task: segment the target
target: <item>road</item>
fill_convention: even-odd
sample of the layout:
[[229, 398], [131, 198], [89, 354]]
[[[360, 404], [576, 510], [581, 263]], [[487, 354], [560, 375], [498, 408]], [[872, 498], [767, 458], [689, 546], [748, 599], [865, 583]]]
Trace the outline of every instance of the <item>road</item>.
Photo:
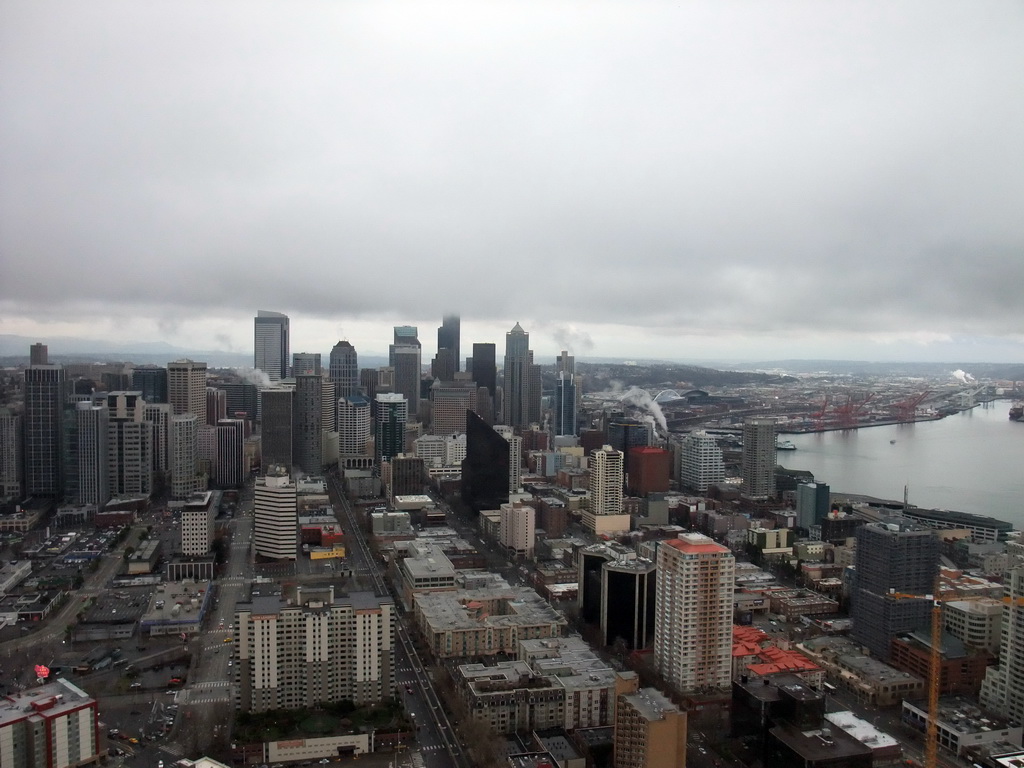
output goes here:
[[[398, 612], [395, 628], [396, 645], [394, 651], [394, 660], [399, 694], [417, 725], [417, 741], [424, 765], [428, 768], [448, 768], [453, 765], [459, 768], [469, 768], [470, 763], [456, 735], [434, 687], [432, 679], [415, 650], [403, 614]], [[353, 570], [370, 577], [378, 594], [385, 595], [389, 593], [380, 564], [373, 556], [367, 544], [363, 529], [345, 495], [337, 474], [332, 472], [329, 476], [329, 490], [334, 507], [344, 515], [348, 559]]]

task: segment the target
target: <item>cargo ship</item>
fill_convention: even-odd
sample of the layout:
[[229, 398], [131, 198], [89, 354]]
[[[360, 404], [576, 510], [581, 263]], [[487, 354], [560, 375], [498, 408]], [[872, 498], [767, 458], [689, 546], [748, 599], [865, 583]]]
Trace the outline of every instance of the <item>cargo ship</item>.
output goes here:
[[1024, 402], [1015, 402], [1009, 411], [1009, 419], [1015, 421], [1024, 421]]

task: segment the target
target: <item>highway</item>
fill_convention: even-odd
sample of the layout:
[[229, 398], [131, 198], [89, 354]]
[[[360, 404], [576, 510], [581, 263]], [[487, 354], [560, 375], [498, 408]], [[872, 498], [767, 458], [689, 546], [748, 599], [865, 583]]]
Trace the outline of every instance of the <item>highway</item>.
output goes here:
[[[394, 662], [399, 695], [417, 724], [416, 740], [425, 766], [429, 768], [447, 768], [453, 765], [459, 768], [470, 768], [470, 763], [456, 735], [434, 687], [433, 681], [415, 650], [406, 625], [406, 620], [396, 599], [396, 609]], [[380, 564], [373, 556], [366, 542], [364, 531], [347, 499], [337, 474], [333, 472], [329, 476], [331, 500], [337, 510], [343, 511], [348, 559], [353, 570], [370, 576], [377, 594], [384, 595], [391, 594], [382, 574]]]

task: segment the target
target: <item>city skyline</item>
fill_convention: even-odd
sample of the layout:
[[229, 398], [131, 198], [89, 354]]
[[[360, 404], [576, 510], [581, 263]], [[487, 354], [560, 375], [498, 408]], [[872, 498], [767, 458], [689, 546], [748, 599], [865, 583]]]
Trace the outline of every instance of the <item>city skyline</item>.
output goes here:
[[[9, 117], [0, 127], [0, 323], [6, 332], [43, 340], [61, 336], [158, 341], [195, 349], [251, 352], [253, 311], [265, 306], [292, 318], [292, 350], [326, 352], [342, 338], [367, 355], [384, 352], [394, 323], [418, 324], [428, 339], [444, 313], [460, 313], [464, 344], [499, 340], [516, 321], [529, 330], [539, 359], [566, 349], [577, 356], [679, 360], [840, 359], [1005, 362], [1024, 360], [1023, 224], [1020, 218], [1024, 73], [1024, 19], [1012, 4], [921, 2], [860, 6], [778, 2], [758, 7], [736, 2], [524, 5], [307, 3], [296, 7], [225, 2], [201, 7], [202, 24], [175, 4], [60, 6], [43, 0], [9, 9], [0, 38], [0, 83]], [[386, 289], [370, 275], [388, 274]]]

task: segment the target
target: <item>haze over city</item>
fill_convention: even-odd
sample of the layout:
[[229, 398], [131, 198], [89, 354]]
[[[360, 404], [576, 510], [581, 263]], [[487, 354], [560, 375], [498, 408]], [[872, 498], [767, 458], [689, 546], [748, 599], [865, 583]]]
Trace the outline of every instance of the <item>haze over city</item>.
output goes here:
[[1024, 14], [1018, 4], [932, 2], [884, 4], [750, 3], [216, 3], [32, 3], [6, 5], [0, 30], [0, 166], [0, 328], [29, 337], [127, 338], [199, 349], [251, 352], [253, 311], [257, 306], [290, 314], [294, 350], [325, 351], [341, 337], [369, 354], [385, 352], [395, 323], [432, 327], [444, 311], [462, 315], [464, 339], [499, 342], [517, 320], [531, 332], [538, 356], [568, 348], [581, 356], [677, 359], [857, 358], [887, 360], [1018, 361], [1024, 357], [1023, 175]]

